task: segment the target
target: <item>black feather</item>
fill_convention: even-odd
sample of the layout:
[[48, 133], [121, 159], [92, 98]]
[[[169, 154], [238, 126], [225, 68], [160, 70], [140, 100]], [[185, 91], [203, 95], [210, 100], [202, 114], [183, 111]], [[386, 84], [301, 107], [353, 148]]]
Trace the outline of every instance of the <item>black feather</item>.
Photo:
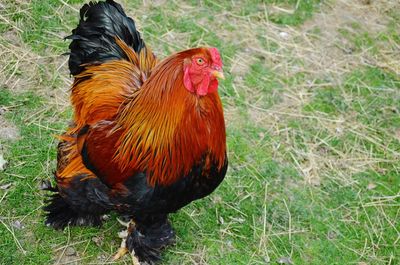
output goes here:
[[51, 226], [56, 229], [62, 229], [69, 225], [75, 226], [77, 225], [81, 225], [100, 226], [102, 223], [102, 219], [100, 214], [96, 214], [76, 211], [71, 205], [67, 203], [63, 197], [61, 197], [59, 193], [55, 193], [49, 199], [45, 201], [48, 204], [43, 208], [47, 213], [45, 224]]
[[76, 75], [83, 71], [85, 65], [97, 64], [110, 60], [121, 59], [126, 60], [129, 58], [114, 40], [117, 36], [138, 53], [145, 45], [137, 30], [134, 22], [131, 18], [127, 17], [121, 6], [112, 0], [108, 0], [105, 2], [91, 2], [83, 6], [80, 11], [80, 21], [76, 29], [72, 30], [72, 35], [65, 38], [73, 40], [69, 46], [70, 50], [69, 67], [71, 75]]
[[45, 223], [57, 229], [62, 229], [68, 225], [86, 225], [99, 226], [102, 222], [101, 216], [108, 212], [113, 208], [114, 204], [108, 194], [110, 193], [110, 189], [106, 186], [97, 178], [86, 178], [86, 175], [82, 174], [83, 175], [78, 175], [70, 182], [68, 186], [61, 189], [53, 190], [54, 193], [45, 201], [46, 205], [43, 209], [47, 212], [47, 215]]

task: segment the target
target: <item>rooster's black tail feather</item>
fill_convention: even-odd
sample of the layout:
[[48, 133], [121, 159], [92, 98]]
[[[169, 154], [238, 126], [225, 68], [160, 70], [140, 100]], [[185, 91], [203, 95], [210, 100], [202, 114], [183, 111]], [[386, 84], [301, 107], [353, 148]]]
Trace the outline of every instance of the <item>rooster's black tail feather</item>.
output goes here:
[[73, 40], [68, 48], [70, 48], [69, 68], [72, 75], [76, 75], [80, 73], [84, 70], [85, 65], [98, 64], [110, 60], [121, 59], [128, 60], [127, 56], [120, 46], [115, 42], [115, 38], [118, 37], [138, 53], [145, 45], [137, 30], [134, 22], [131, 18], [127, 17], [121, 6], [112, 0], [108, 0], [104, 2], [91, 2], [83, 6], [80, 11], [80, 20], [77, 28], [73, 30], [71, 35], [65, 38]]

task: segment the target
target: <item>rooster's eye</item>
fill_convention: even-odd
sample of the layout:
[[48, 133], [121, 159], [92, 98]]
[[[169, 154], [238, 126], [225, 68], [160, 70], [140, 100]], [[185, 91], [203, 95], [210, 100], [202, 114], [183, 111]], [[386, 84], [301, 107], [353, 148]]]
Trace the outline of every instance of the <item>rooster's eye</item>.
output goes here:
[[197, 58], [196, 61], [198, 65], [203, 65], [204, 64], [204, 60], [201, 58]]

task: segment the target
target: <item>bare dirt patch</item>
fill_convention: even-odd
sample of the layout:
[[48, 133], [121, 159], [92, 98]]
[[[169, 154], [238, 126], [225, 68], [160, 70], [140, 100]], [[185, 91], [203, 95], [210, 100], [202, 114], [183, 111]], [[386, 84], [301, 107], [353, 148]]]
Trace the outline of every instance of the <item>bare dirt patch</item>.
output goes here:
[[56, 254], [55, 259], [53, 264], [56, 265], [68, 264], [73, 265], [77, 265], [81, 264], [81, 260], [78, 253], [77, 252], [72, 246], [66, 246], [68, 247], [64, 247], [56, 252]]
[[17, 127], [9, 121], [5, 119], [4, 114], [7, 111], [1, 105], [0, 108], [0, 140], [14, 140], [18, 139], [20, 135]]
[[6, 120], [3, 116], [0, 115], [0, 140], [14, 140], [18, 139], [20, 135], [18, 130], [17, 127], [10, 122]]

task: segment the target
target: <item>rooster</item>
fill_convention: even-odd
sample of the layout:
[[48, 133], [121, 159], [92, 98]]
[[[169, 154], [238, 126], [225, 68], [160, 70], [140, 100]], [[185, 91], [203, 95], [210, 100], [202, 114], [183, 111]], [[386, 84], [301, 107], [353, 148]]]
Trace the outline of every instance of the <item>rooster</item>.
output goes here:
[[69, 225], [100, 225], [106, 213], [113, 211], [130, 220], [121, 246], [115, 259], [129, 251], [137, 261], [152, 264], [160, 259], [161, 250], [175, 241], [175, 234], [167, 216], [193, 201], [207, 196], [218, 187], [227, 172], [226, 137], [222, 105], [218, 93], [218, 79], [223, 77], [221, 56], [216, 48], [202, 47], [181, 51], [159, 61], [142, 39], [132, 19], [127, 16], [120, 5], [111, 0], [86, 4], [80, 9], [80, 22], [70, 37], [69, 68], [74, 78], [71, 90], [71, 102], [74, 110], [73, 121], [64, 134], [59, 137], [56, 177], [56, 188], [48, 187], [54, 192], [44, 208], [47, 213], [45, 224], [60, 230]]

